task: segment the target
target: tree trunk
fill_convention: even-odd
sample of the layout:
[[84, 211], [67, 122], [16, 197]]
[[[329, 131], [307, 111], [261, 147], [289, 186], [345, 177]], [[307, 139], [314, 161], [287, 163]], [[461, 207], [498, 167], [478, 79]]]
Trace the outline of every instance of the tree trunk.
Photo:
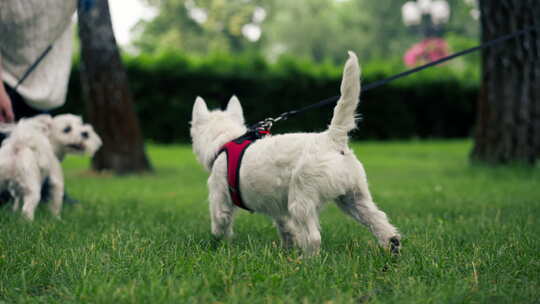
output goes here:
[[[474, 148], [472, 152], [472, 159], [493, 164], [501, 164], [518, 162], [533, 165], [540, 155], [540, 35], [537, 30], [503, 44], [484, 50], [482, 54], [482, 87], [478, 103], [478, 113]], [[480, 0], [482, 38], [484, 42], [527, 27], [540, 27], [540, 0]]]
[[82, 56], [81, 73], [82, 88], [89, 120], [103, 140], [103, 146], [93, 159], [92, 165], [95, 170], [111, 170], [118, 174], [134, 173], [152, 170], [151, 166], [146, 156], [139, 121], [135, 113], [131, 94], [129, 89], [127, 76], [123, 66], [114, 35], [107, 0], [97, 0], [94, 6], [86, 12], [81, 7], [78, 14]]

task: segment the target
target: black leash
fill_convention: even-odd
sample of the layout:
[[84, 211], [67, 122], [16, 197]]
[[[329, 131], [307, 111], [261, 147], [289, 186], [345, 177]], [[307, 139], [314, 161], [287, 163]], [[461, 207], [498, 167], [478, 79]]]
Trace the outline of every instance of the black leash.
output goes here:
[[[428, 68], [467, 54], [475, 52], [518, 37], [528, 33], [539, 29], [539, 27], [528, 27], [513, 33], [505, 35], [482, 44], [453, 54], [448, 56], [403, 72], [381, 80], [362, 86], [362, 93], [379, 87], [393, 81], [421, 71]], [[334, 104], [339, 100], [340, 95], [327, 98], [314, 104], [309, 105], [299, 109], [285, 112], [274, 118], [267, 118], [249, 127], [250, 130], [269, 130], [275, 122], [288, 119], [293, 116], [312, 109]]]
[[50, 44], [34, 62], [25, 72], [19, 80], [14, 87], [14, 91], [17, 91], [18, 88], [27, 78], [37, 67], [52, 49], [54, 44]]
[[[53, 48], [55, 43], [66, 33], [62, 31], [58, 35], [47, 47], [36, 59], [23, 74], [16, 84], [13, 89], [17, 92], [18, 87], [22, 84], [39, 65], [50, 52]], [[83, 12], [87, 12], [93, 5], [94, 0], [79, 0], [79, 7]]]
[[[25, 72], [16, 84], [13, 89], [17, 92], [18, 87], [25, 81], [28, 77], [37, 67], [49, 53], [52, 50], [55, 43], [64, 33], [62, 31], [40, 55]], [[78, 10], [80, 10], [84, 13], [87, 13], [94, 5], [95, 0], [79, 0], [78, 5]]]

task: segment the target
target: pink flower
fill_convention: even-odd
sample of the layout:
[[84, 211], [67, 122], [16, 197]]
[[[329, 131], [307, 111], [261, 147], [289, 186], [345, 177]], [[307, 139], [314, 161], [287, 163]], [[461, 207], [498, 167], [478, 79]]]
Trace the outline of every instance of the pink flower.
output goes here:
[[405, 53], [404, 58], [404, 62], [406, 66], [412, 67], [416, 66], [430, 62], [435, 61], [444, 57], [448, 56], [449, 52], [449, 47], [445, 40], [441, 38], [427, 38], [421, 42], [415, 44]]

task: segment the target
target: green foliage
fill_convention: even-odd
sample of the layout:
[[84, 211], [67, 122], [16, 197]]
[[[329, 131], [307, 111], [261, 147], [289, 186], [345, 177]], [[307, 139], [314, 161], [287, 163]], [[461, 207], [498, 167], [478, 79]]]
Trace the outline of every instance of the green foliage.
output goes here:
[[401, 55], [415, 40], [420, 38], [406, 28], [401, 21], [401, 3], [391, 0], [382, 0], [376, 1], [366, 0], [348, 1], [320, 0], [315, 1], [307, 0], [292, 1], [282, 0], [275, 0], [277, 4], [273, 13], [263, 27], [264, 34], [268, 36], [265, 45], [265, 53], [272, 57], [282, 52], [291, 56], [307, 58], [316, 62], [330, 61], [335, 64], [343, 62], [347, 56], [344, 50], [355, 50], [361, 60], [372, 60]]
[[[137, 57], [126, 57], [126, 64], [138, 114], [141, 120], [145, 138], [160, 142], [189, 141], [189, 124], [192, 106], [196, 96], [202, 96], [214, 107], [224, 107], [231, 96], [236, 93], [242, 103], [248, 123], [254, 123], [267, 117], [317, 102], [328, 97], [338, 95], [341, 78], [341, 67], [330, 64], [315, 65], [309, 61], [284, 57], [274, 64], [267, 63], [263, 58], [256, 56], [233, 57], [226, 55], [215, 54], [209, 57], [190, 57], [176, 54], [164, 53], [159, 56], [141, 55]], [[425, 71], [365, 93], [361, 98], [359, 112], [364, 117], [353, 136], [360, 138], [462, 137], [470, 136], [474, 117], [473, 107], [478, 90], [478, 76], [476, 71], [467, 70], [456, 72], [451, 64]], [[331, 106], [311, 111], [277, 125], [273, 131], [277, 133], [297, 131], [323, 131], [331, 119], [332, 111]], [[369, 62], [363, 65], [363, 84], [367, 84], [402, 71], [399, 59], [394, 62], [390, 60]], [[78, 66], [74, 66], [67, 104], [61, 110], [65, 112], [82, 113], [84, 108], [80, 98], [80, 92]]]
[[374, 198], [404, 235], [403, 254], [396, 259], [379, 249], [372, 235], [331, 205], [321, 212], [322, 250], [320, 257], [301, 261], [296, 253], [281, 251], [277, 234], [270, 220], [263, 216], [240, 211], [235, 224], [235, 239], [229, 243], [216, 243], [211, 239], [206, 186], [207, 175], [196, 162], [189, 146], [164, 146], [148, 145], [148, 151], [156, 170], [156, 175], [116, 177], [85, 172], [89, 162], [86, 158], [68, 157], [64, 163], [68, 191], [82, 203], [64, 207], [62, 222], [51, 218], [45, 205], [38, 209], [35, 223], [27, 223], [9, 211], [7, 205], [0, 212], [0, 303], [243, 303], [352, 303], [533, 303], [540, 298], [540, 265], [538, 259], [540, 244], [540, 205], [539, 170], [515, 167], [495, 168], [471, 167], [467, 160], [470, 142], [432, 142], [361, 143], [352, 146], [366, 167]]
[[[449, 33], [446, 38], [449, 45], [452, 53], [478, 46], [480, 44], [478, 40], [469, 38], [459, 35], [453, 33]], [[470, 67], [481, 67], [481, 52], [474, 52], [476, 53], [469, 54], [454, 61], [455, 66], [461, 69], [470, 69]]]
[[[283, 55], [307, 59], [320, 63], [328, 61], [335, 64], [342, 63], [346, 56], [345, 50], [355, 50], [362, 61], [383, 59], [402, 56], [409, 47], [424, 38], [422, 31], [414, 30], [403, 25], [401, 14], [401, 7], [405, 1], [385, 0], [293, 0], [250, 1], [238, 0], [227, 1], [219, 0], [194, 1], [188, 0], [174, 0], [148, 1], [159, 10], [159, 15], [153, 20], [142, 23], [139, 28], [139, 35], [135, 43], [143, 53], [157, 53], [169, 50], [173, 50], [202, 55], [217, 51], [233, 53], [257, 52], [274, 61]], [[449, 0], [452, 11], [449, 23], [446, 27], [447, 34], [473, 40], [478, 40], [478, 23], [469, 16], [470, 7], [465, 4], [463, 0]], [[243, 25], [252, 22], [253, 11], [257, 8], [263, 8], [267, 15], [265, 20], [256, 24], [262, 29], [262, 37], [256, 43], [250, 42], [243, 36], [240, 30]], [[208, 13], [208, 21], [199, 24], [187, 15], [189, 3], [194, 3]]]
[[460, 36], [464, 38], [472, 39], [478, 42], [480, 34], [480, 26], [479, 22], [474, 19], [471, 14], [471, 9], [475, 6], [472, 6], [466, 3], [468, 1], [460, 0], [447, 0], [450, 6], [451, 10], [451, 17], [448, 24], [446, 28], [451, 34]]
[[[242, 37], [241, 29], [243, 25], [250, 23], [255, 8], [264, 6], [261, 0], [252, 1], [236, 0], [204, 0], [200, 1], [184, 0], [177, 0], [155, 1], [149, 0], [147, 4], [159, 9], [157, 17], [149, 21], [142, 21], [138, 24], [135, 33], [139, 35], [134, 44], [142, 53], [157, 53], [180, 50], [198, 55], [211, 53], [216, 51], [225, 52], [241, 52], [248, 51], [253, 44]], [[189, 13], [194, 7], [205, 14], [206, 20], [201, 23], [190, 17]]]

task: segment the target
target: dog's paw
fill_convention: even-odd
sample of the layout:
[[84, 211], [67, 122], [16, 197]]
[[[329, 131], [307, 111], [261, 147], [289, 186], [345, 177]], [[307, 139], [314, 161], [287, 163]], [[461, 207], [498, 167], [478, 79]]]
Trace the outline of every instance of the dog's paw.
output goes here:
[[400, 240], [398, 236], [395, 236], [389, 239], [390, 251], [390, 252], [395, 255], [399, 255], [401, 250], [401, 244]]
[[24, 212], [22, 214], [24, 219], [29, 222], [33, 222], [34, 218], [34, 215], [30, 213], [22, 211]]

